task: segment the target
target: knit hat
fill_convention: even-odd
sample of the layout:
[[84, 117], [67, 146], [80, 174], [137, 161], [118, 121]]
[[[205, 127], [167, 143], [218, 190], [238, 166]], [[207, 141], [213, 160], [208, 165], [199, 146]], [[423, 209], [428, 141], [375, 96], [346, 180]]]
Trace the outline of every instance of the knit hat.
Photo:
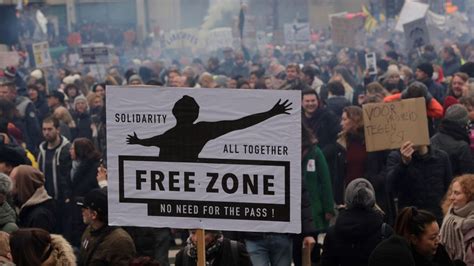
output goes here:
[[422, 71], [427, 74], [428, 77], [431, 78], [433, 74], [434, 70], [432, 64], [430, 63], [422, 63], [418, 65], [417, 68], [418, 69]]
[[0, 194], [4, 194], [4, 195], [8, 194], [11, 190], [12, 189], [12, 185], [11, 180], [9, 176], [3, 173], [0, 173]]
[[75, 97], [74, 102], [74, 106], [79, 102], [85, 102], [87, 106], [87, 102], [88, 104], [86, 97], [81, 94], [82, 95], [77, 95], [79, 96]]
[[375, 192], [373, 187], [369, 181], [363, 178], [357, 178], [350, 182], [347, 187], [345, 193], [345, 202], [348, 209], [355, 208], [370, 209], [375, 206]]
[[58, 99], [60, 103], [64, 104], [65, 95], [62, 92], [55, 90], [51, 92], [48, 96], [48, 98], [51, 97], [57, 98]]
[[381, 242], [373, 251], [369, 258], [368, 265], [371, 266], [401, 266], [399, 265], [408, 266], [415, 266], [415, 263], [409, 243], [403, 238], [394, 234], [393, 236], [386, 240]]
[[444, 118], [444, 120], [452, 121], [457, 123], [462, 126], [466, 126], [469, 122], [469, 118], [467, 108], [460, 104], [454, 104], [449, 107], [446, 111]]
[[138, 82], [143, 83], [142, 79], [141, 78], [138, 74], [135, 74], [131, 76], [130, 77], [128, 80], [128, 84], [132, 83], [132, 81], [140, 81]]
[[43, 78], [43, 74], [41, 70], [40, 69], [36, 69], [34, 70], [30, 73], [30, 77], [31, 76], [38, 80], [38, 79], [42, 79]]

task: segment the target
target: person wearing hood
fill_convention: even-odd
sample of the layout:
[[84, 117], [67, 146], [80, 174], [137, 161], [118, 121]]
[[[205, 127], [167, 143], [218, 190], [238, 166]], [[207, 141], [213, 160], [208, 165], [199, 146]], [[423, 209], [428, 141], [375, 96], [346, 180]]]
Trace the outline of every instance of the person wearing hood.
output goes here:
[[7, 233], [11, 233], [19, 229], [16, 223], [16, 213], [7, 201], [7, 198], [11, 192], [12, 186], [10, 177], [6, 174], [0, 173], [0, 230]]
[[76, 266], [76, 257], [70, 244], [60, 235], [50, 234], [45, 230], [37, 228], [27, 228], [25, 229], [21, 229], [11, 234], [10, 239], [10, 246], [13, 262], [18, 266], [28, 266], [32, 265], [45, 266], [54, 266], [61, 265]]
[[345, 208], [340, 212], [335, 224], [329, 228], [324, 241], [321, 266], [348, 266], [367, 265], [370, 254], [381, 241], [391, 236], [393, 229], [383, 221], [383, 214], [376, 205], [375, 192], [369, 181], [363, 178], [357, 178], [350, 182], [347, 187], [345, 193]]
[[434, 135], [431, 139], [432, 146], [444, 151], [449, 155], [452, 168], [453, 176], [456, 176], [467, 173], [474, 173], [474, 161], [470, 151], [469, 120], [467, 108], [460, 104], [454, 104], [447, 109], [444, 117], [439, 126], [439, 132]]
[[83, 95], [75, 97], [74, 104], [74, 111], [73, 116], [76, 126], [76, 130], [73, 135], [73, 139], [80, 138], [84, 137], [92, 140], [92, 131], [91, 126], [92, 122], [91, 117], [89, 112], [89, 108], [87, 100]]
[[52, 232], [55, 226], [55, 208], [53, 199], [48, 194], [44, 186], [45, 182], [45, 177], [39, 170], [27, 165], [21, 165], [14, 168], [10, 176], [12, 180], [13, 186], [12, 195], [16, 206], [19, 210], [18, 217], [18, 224], [20, 228], [32, 227], [41, 228], [49, 232]]

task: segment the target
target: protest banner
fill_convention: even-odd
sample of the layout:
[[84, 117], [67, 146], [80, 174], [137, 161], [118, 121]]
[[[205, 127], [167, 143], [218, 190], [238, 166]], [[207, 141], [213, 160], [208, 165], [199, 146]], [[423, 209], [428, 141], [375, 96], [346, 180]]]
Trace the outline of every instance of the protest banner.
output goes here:
[[13, 66], [17, 67], [19, 63], [20, 58], [17, 52], [15, 51], [11, 52], [0, 52], [0, 68], [4, 69], [5, 68], [9, 66]]
[[429, 145], [430, 142], [429, 137], [425, 98], [416, 98], [388, 103], [375, 103], [363, 105], [363, 114], [366, 148], [368, 152], [391, 149], [399, 149], [404, 142], [410, 141], [417, 145]]
[[410, 50], [420, 48], [430, 43], [429, 36], [429, 32], [427, 27], [425, 18], [421, 18], [408, 23], [403, 25], [406, 41], [406, 49]]
[[233, 48], [233, 42], [234, 40], [232, 34], [232, 29], [229, 27], [221, 27], [223, 28], [218, 28], [211, 30], [207, 33], [207, 48], [209, 52], [229, 47]]
[[45, 67], [49, 67], [53, 65], [52, 60], [49, 49], [49, 45], [48, 42], [39, 42], [41, 43], [36, 43], [32, 44], [32, 51], [34, 63], [35, 67], [40, 68]]
[[396, 24], [395, 29], [396, 31], [403, 32], [403, 25], [410, 22], [421, 18], [425, 18], [426, 15], [429, 9], [429, 5], [424, 3], [412, 1], [405, 1]]
[[285, 43], [287, 44], [294, 45], [298, 44], [299, 45], [307, 45], [311, 43], [311, 35], [309, 23], [288, 23], [284, 24], [284, 29]]
[[165, 34], [164, 39], [164, 44], [165, 48], [172, 49], [191, 49], [196, 47], [199, 43], [199, 38], [198, 34], [197, 29], [188, 28], [190, 29], [174, 30], [170, 31]]
[[343, 13], [339, 14], [334, 14], [330, 16], [331, 26], [331, 34], [333, 43], [335, 46], [355, 48], [358, 48], [364, 45], [365, 41], [365, 36], [364, 27], [365, 25], [364, 18], [360, 16], [353, 17], [351, 18], [347, 18], [347, 13]]
[[100, 64], [106, 64], [110, 63], [109, 48], [110, 47], [104, 46], [84, 46], [80, 48], [80, 54], [84, 64], [93, 64], [91, 65]]
[[109, 221], [111, 225], [210, 229], [219, 230], [297, 233], [301, 231], [301, 110], [297, 106], [301, 97], [298, 91], [281, 91], [206, 89], [184, 89], [148, 87], [107, 87], [107, 140], [109, 183]]

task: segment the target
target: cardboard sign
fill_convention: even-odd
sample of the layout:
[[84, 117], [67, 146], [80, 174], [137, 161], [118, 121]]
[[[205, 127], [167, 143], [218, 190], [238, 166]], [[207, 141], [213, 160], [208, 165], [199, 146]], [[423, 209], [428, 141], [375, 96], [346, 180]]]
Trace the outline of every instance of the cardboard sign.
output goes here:
[[430, 43], [429, 36], [429, 32], [427, 27], [425, 17], [405, 24], [403, 25], [406, 41], [406, 48], [409, 50], [420, 48]]
[[20, 58], [17, 52], [0, 52], [0, 68], [3, 69], [9, 66], [13, 66], [17, 67], [19, 63]]
[[284, 29], [285, 43], [295, 45], [293, 44], [307, 45], [311, 43], [311, 35], [309, 23], [288, 23], [284, 24]]
[[32, 44], [32, 48], [34, 63], [36, 68], [49, 67], [53, 65], [53, 64], [49, 49], [49, 43], [47, 42], [39, 42], [41, 43], [36, 43]]
[[345, 14], [340, 14], [330, 16], [331, 24], [331, 33], [333, 44], [337, 46], [344, 47], [357, 48], [364, 45], [365, 41], [365, 36], [364, 27], [365, 23], [363, 17], [354, 17], [351, 19], [347, 18]]
[[109, 50], [109, 48], [105, 46], [97, 46], [95, 47], [81, 47], [80, 50], [81, 57], [83, 61], [84, 64], [106, 64], [110, 63]]
[[229, 27], [224, 27], [220, 28], [217, 28], [209, 31], [207, 35], [207, 47], [208, 51], [216, 51], [216, 50], [225, 48], [229, 47], [233, 48], [233, 42], [234, 40], [232, 34], [232, 29]]
[[363, 113], [366, 147], [368, 152], [391, 149], [399, 149], [404, 142], [410, 141], [417, 145], [429, 145], [430, 142], [429, 137], [425, 98], [417, 98], [415, 99], [408, 99], [396, 102], [367, 104], [363, 105]]
[[301, 232], [301, 138], [301, 111], [297, 106], [301, 97], [299, 92], [282, 91], [208, 89], [185, 89], [149, 87], [118, 87], [107, 87], [107, 131], [109, 186], [109, 224], [114, 225], [126, 225], [156, 227], [195, 228], [222, 230], [291, 233]]

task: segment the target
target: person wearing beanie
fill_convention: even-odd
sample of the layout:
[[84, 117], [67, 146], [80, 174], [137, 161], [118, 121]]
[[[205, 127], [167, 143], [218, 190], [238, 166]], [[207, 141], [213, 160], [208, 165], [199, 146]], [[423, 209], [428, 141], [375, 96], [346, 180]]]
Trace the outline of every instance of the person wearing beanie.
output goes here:
[[433, 65], [430, 63], [422, 63], [417, 66], [415, 73], [416, 80], [425, 84], [428, 89], [428, 90], [433, 97], [439, 102], [437, 103], [443, 103], [445, 95], [444, 91], [445, 91], [442, 85], [434, 81], [432, 78], [434, 71]]
[[[252, 265], [249, 255], [244, 245], [239, 242], [225, 238], [220, 231], [210, 230], [206, 230], [205, 233], [206, 259], [206, 265], [217, 266], [248, 266]], [[186, 246], [177, 253], [175, 264], [177, 266], [193, 266], [197, 265], [197, 239], [196, 230], [190, 230], [190, 235], [186, 242]]]
[[128, 85], [142, 85], [143, 83], [142, 79], [141, 78], [138, 74], [133, 74], [128, 80]]
[[87, 100], [87, 98], [82, 95], [78, 95], [74, 100], [74, 105], [73, 118], [76, 125], [75, 132], [71, 132], [73, 136], [73, 139], [80, 138], [88, 138], [89, 140], [93, 140], [92, 135], [92, 131], [91, 127], [92, 121]]
[[12, 189], [12, 183], [10, 178], [7, 174], [0, 173], [0, 230], [7, 233], [11, 233], [19, 229], [16, 223], [16, 214], [12, 207], [11, 207], [7, 201], [7, 197], [8, 197]]
[[28, 165], [21, 165], [14, 168], [10, 175], [13, 185], [13, 192], [12, 194], [15, 204], [19, 211], [18, 216], [18, 224], [20, 228], [33, 227], [40, 228], [52, 233], [56, 223], [55, 216], [55, 208], [53, 200], [48, 194], [44, 186], [45, 182], [45, 178], [42, 172]]
[[375, 191], [371, 183], [367, 180], [363, 178], [357, 178], [349, 183], [345, 191], [345, 208], [340, 213], [334, 226], [330, 227], [327, 233], [324, 241], [321, 265], [324, 266], [338, 265], [343, 266], [358, 266], [367, 265], [371, 253], [380, 242], [390, 237], [393, 233], [393, 229], [383, 221], [383, 214], [376, 205]]
[[474, 161], [470, 149], [470, 140], [468, 128], [469, 122], [468, 111], [462, 104], [454, 104], [447, 109], [444, 117], [439, 126], [439, 132], [434, 135], [431, 139], [432, 146], [444, 151], [449, 155], [452, 171], [454, 176], [458, 176], [462, 174], [470, 173], [474, 173]]
[[390, 67], [394, 65], [390, 65], [389, 69], [387, 71], [384, 76], [383, 80], [383, 84], [384, 88], [388, 90], [391, 94], [399, 93], [405, 90], [405, 84], [401, 77], [400, 71], [396, 68], [392, 68]]

